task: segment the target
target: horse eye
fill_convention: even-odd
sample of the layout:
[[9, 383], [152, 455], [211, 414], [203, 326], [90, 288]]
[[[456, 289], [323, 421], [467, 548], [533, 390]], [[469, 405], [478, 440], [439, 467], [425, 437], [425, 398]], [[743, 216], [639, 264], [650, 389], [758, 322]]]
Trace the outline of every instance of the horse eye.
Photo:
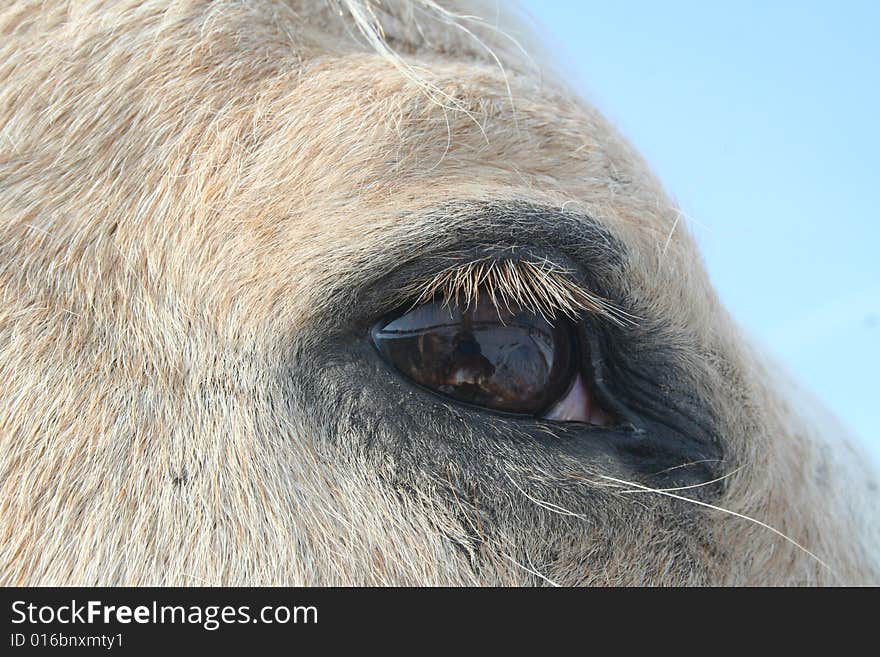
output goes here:
[[374, 343], [385, 360], [414, 382], [430, 390], [460, 401], [500, 411], [565, 420], [592, 421], [589, 397], [579, 373], [579, 351], [573, 326], [567, 321], [551, 322], [532, 312], [516, 307], [496, 307], [484, 294], [479, 301], [463, 308], [437, 302], [427, 303], [391, 319], [379, 322], [372, 331]]

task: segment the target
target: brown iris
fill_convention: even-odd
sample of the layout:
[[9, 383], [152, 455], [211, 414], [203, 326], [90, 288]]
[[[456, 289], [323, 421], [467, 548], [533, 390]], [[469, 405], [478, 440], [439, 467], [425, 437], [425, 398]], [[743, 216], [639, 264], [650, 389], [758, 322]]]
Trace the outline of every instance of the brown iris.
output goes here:
[[463, 308], [437, 302], [421, 305], [393, 319], [380, 322], [373, 330], [374, 342], [385, 359], [418, 384], [461, 401], [501, 411], [540, 416], [561, 399], [572, 385], [577, 372], [571, 326], [565, 322], [550, 323], [539, 315], [517, 307], [498, 307], [482, 294], [480, 301]]

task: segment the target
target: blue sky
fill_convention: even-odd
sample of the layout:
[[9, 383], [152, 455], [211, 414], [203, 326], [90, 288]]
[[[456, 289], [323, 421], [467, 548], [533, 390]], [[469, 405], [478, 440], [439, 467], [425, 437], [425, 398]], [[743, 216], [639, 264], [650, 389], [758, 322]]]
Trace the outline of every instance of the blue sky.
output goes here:
[[711, 277], [723, 300], [739, 322], [828, 404], [880, 459], [880, 225], [877, 198], [880, 193], [880, 41], [875, 34], [880, 21], [880, 2], [582, 2], [523, 0], [521, 4], [542, 26], [553, 54], [580, 91], [603, 111], [644, 154], [684, 212], [702, 248]]

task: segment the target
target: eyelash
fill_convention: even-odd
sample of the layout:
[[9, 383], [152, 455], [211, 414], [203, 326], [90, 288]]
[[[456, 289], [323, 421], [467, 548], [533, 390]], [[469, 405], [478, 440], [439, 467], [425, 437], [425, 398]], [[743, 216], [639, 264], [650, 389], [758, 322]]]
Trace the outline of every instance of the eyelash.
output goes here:
[[417, 298], [413, 306], [438, 298], [444, 299], [446, 303], [459, 305], [479, 302], [480, 291], [485, 290], [496, 305], [505, 307], [518, 306], [552, 319], [561, 316], [574, 318], [584, 312], [594, 314], [620, 326], [634, 323], [638, 318], [620, 308], [611, 301], [572, 279], [573, 269], [562, 266], [546, 257], [524, 255], [519, 258], [486, 256], [461, 264], [446, 267], [438, 273], [404, 289], [408, 296]]

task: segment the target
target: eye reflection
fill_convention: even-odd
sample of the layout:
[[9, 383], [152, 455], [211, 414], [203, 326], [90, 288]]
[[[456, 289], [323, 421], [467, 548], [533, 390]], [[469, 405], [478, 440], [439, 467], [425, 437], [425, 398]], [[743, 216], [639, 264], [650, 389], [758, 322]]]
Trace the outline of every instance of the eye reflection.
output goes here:
[[[566, 322], [551, 323], [535, 313], [519, 308], [497, 308], [482, 294], [481, 301], [464, 308], [447, 305], [437, 302], [424, 304], [390, 321], [381, 322], [373, 329], [373, 339], [382, 356], [405, 375], [424, 387], [464, 402], [506, 412], [534, 415], [542, 415], [558, 403], [573, 386], [577, 373], [577, 357], [572, 327]], [[587, 421], [590, 414], [565, 411], [557, 418]]]

